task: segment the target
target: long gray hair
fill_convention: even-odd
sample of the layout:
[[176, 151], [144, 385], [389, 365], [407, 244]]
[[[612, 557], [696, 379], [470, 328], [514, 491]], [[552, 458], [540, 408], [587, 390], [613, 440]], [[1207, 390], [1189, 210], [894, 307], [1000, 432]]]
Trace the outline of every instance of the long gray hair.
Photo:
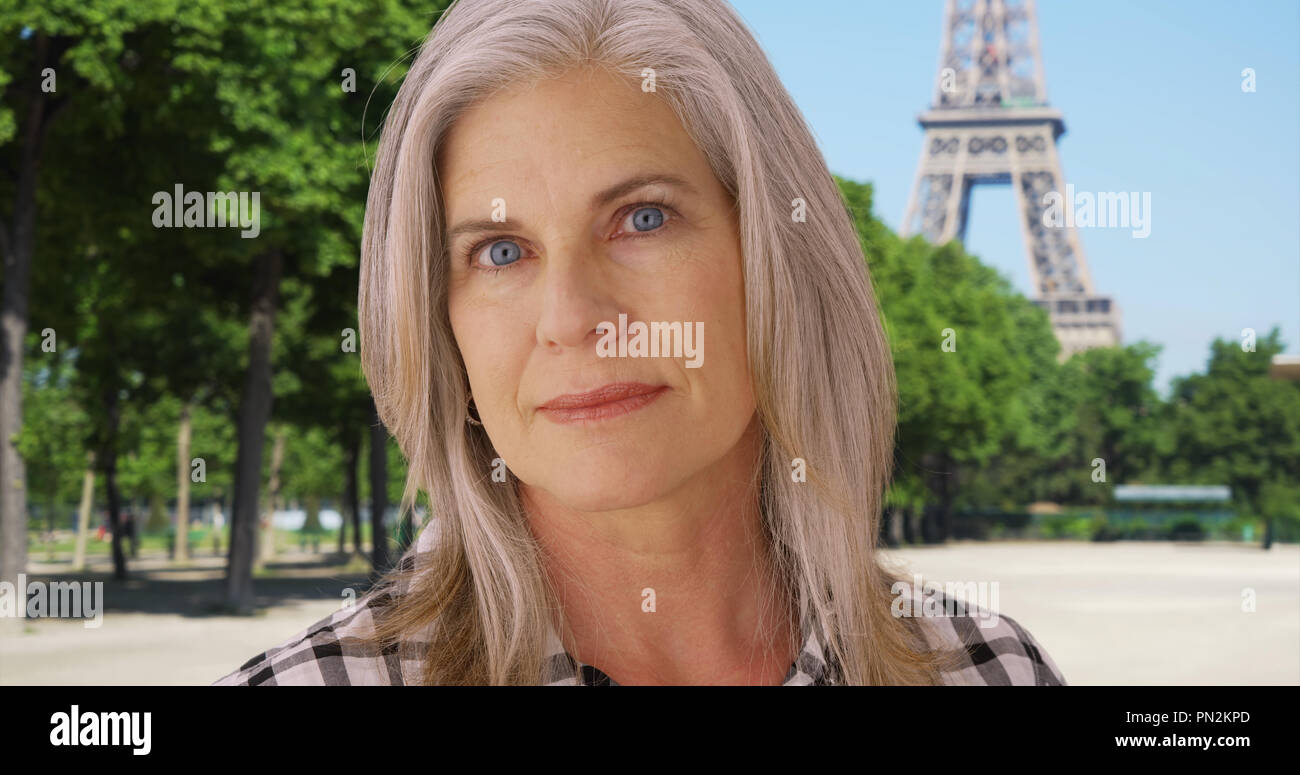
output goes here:
[[[725, 0], [457, 0], [438, 20], [412, 65], [386, 120], [369, 192], [361, 258], [359, 300], [362, 365], [381, 417], [411, 464], [401, 507], [405, 513], [425, 492], [440, 540], [415, 563], [394, 571], [382, 582], [406, 590], [377, 623], [377, 637], [419, 663], [420, 682], [432, 684], [537, 684], [542, 674], [544, 638], [559, 600], [541, 565], [539, 548], [523, 517], [516, 479], [507, 488], [487, 480], [495, 453], [482, 427], [466, 425], [468, 380], [448, 318], [444, 211], [435, 160], [442, 140], [461, 112], [498, 90], [595, 63], [638, 83], [652, 73], [656, 94], [670, 105], [738, 206], [743, 263], [749, 360], [757, 412], [765, 433], [759, 498], [778, 585], [794, 606], [814, 612], [840, 684], [935, 683], [940, 665], [908, 621], [890, 615], [892, 575], [875, 554], [882, 495], [890, 477], [897, 410], [893, 367], [861, 248], [845, 204], [807, 126], [752, 34]], [[807, 482], [790, 475], [796, 458], [806, 467]]]

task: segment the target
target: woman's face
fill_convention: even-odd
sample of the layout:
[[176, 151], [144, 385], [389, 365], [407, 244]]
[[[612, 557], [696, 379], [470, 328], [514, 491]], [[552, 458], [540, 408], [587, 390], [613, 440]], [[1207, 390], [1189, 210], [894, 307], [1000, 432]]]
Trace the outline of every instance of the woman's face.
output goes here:
[[[594, 511], [636, 507], [669, 495], [734, 450], [755, 415], [747, 361], [741, 252], [733, 202], [669, 106], [656, 95], [600, 69], [582, 69], [561, 78], [513, 87], [477, 104], [459, 118], [438, 155], [451, 265], [448, 298], [450, 321], [467, 369], [475, 406], [498, 454], [519, 479], [574, 509]], [[616, 342], [621, 315], [625, 315], [631, 352], [636, 352], [637, 323], [679, 323], [666, 343], [690, 345], [666, 354], [660, 327], [660, 357], [603, 357], [597, 344]], [[606, 335], [604, 321], [616, 328]]]

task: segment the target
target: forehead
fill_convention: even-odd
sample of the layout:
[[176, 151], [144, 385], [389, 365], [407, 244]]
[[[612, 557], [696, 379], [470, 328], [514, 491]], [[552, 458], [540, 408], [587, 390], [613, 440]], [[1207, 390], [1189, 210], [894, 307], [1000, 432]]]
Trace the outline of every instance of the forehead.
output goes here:
[[583, 68], [555, 78], [511, 86], [473, 105], [456, 120], [439, 150], [440, 183], [449, 208], [455, 211], [458, 201], [469, 200], [462, 205], [485, 207], [491, 199], [540, 191], [553, 198], [568, 195], [586, 197], [591, 191], [626, 173], [630, 167], [651, 167], [699, 182], [712, 174], [706, 160], [667, 103], [654, 92], [642, 92], [639, 81], [618, 76], [602, 68]]

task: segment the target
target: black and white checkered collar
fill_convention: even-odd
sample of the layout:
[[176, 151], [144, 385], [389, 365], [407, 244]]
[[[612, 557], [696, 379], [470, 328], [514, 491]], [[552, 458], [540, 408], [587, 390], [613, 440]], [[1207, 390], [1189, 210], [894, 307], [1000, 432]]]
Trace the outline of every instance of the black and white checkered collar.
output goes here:
[[[542, 684], [549, 686], [567, 686], [576, 685], [599, 686], [615, 686], [619, 685], [596, 666], [584, 664], [569, 654], [563, 646], [555, 627], [551, 626], [548, 631]], [[821, 629], [816, 626], [816, 617], [808, 614], [806, 608], [802, 617], [803, 647], [782, 682], [782, 686], [815, 685], [835, 685], [834, 672], [823, 649]]]

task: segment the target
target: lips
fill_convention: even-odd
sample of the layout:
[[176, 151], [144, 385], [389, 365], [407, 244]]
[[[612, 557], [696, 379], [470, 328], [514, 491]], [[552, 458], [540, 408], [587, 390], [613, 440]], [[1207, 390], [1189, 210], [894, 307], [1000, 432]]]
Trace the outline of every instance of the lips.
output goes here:
[[622, 382], [606, 385], [588, 392], [561, 395], [539, 406], [537, 410], [553, 421], [566, 423], [613, 418], [633, 412], [650, 404], [669, 389], [664, 385], [653, 385], [635, 382]]

